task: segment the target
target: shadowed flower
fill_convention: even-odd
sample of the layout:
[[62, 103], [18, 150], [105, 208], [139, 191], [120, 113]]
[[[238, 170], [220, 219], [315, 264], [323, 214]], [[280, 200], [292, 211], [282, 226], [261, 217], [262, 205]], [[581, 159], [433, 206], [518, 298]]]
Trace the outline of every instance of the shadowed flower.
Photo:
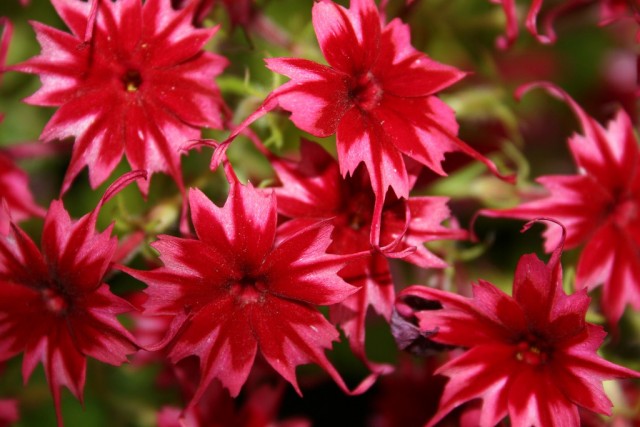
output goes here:
[[[62, 192], [67, 191], [76, 175], [87, 165], [92, 188], [96, 187], [108, 177], [125, 154], [132, 169], [169, 173], [181, 187], [180, 152], [187, 140], [199, 138], [201, 126], [222, 128], [221, 112], [224, 108], [218, 89], [213, 80], [228, 63], [224, 58], [203, 50], [203, 46], [215, 33], [217, 29], [196, 29], [191, 24], [195, 1], [178, 11], [171, 9], [170, 0], [132, 0], [104, 1], [52, 0], [54, 7], [73, 34], [66, 33], [39, 23], [33, 23], [43, 53], [11, 68], [15, 70], [39, 75], [43, 87], [25, 101], [32, 105], [60, 106], [41, 134], [41, 139], [45, 141], [76, 137], [71, 161], [64, 180]], [[138, 182], [143, 192], [148, 192], [148, 181]]]
[[413, 296], [440, 303], [443, 309], [416, 312], [421, 329], [438, 331], [429, 338], [443, 344], [467, 347], [468, 351], [438, 369], [436, 373], [450, 377], [440, 401], [438, 412], [428, 425], [432, 426], [460, 404], [482, 398], [482, 406], [478, 426], [494, 426], [508, 414], [513, 426], [580, 426], [578, 407], [604, 414], [610, 414], [611, 403], [604, 393], [602, 380], [614, 378], [640, 377], [638, 373], [607, 361], [596, 354], [606, 334], [602, 328], [584, 321], [590, 301], [584, 290], [568, 296], [562, 288], [562, 274], [560, 262], [563, 238], [547, 265], [533, 254], [525, 255], [521, 258], [516, 269], [512, 296], [507, 295], [489, 282], [481, 281], [473, 286], [473, 298], [467, 298], [454, 294], [421, 286], [413, 286], [403, 291], [400, 296]]
[[133, 338], [117, 321], [116, 315], [132, 310], [130, 304], [110, 292], [103, 279], [109, 270], [117, 250], [117, 239], [111, 236], [112, 226], [98, 234], [95, 229], [99, 209], [108, 199], [133, 180], [147, 175], [139, 170], [123, 176], [110, 187], [94, 210], [73, 223], [61, 201], [53, 201], [45, 218], [40, 251], [26, 233], [12, 223], [8, 236], [0, 236], [0, 362], [23, 352], [22, 374], [26, 382], [38, 363], [42, 361], [55, 404], [58, 424], [62, 425], [60, 402], [60, 387], [65, 386], [81, 401], [86, 372], [86, 357], [90, 356], [103, 362], [117, 366], [126, 361], [126, 355], [137, 350]]
[[[615, 324], [621, 317], [627, 304], [631, 304], [634, 309], [640, 310], [640, 153], [637, 139], [628, 116], [621, 108], [606, 129], [585, 113], [579, 105], [563, 91], [549, 83], [537, 83], [520, 88], [520, 94], [532, 87], [540, 86], [569, 104], [579, 119], [584, 135], [573, 135], [569, 140], [569, 146], [578, 170], [576, 175], [543, 176], [536, 180], [550, 192], [548, 197], [526, 203], [514, 208], [505, 210], [483, 211], [486, 216], [531, 219], [542, 216], [554, 218], [564, 224], [567, 230], [567, 248], [573, 248], [585, 244], [578, 263], [575, 287], [590, 289], [604, 282], [601, 306], [610, 324]], [[554, 227], [549, 227], [545, 233], [547, 252], [558, 245], [561, 233]]]
[[[444, 227], [440, 224], [451, 216], [444, 197], [411, 197], [403, 200], [391, 195], [386, 198], [382, 213], [380, 243], [384, 251], [373, 253], [359, 262], [350, 264], [340, 272], [340, 277], [360, 289], [331, 310], [331, 318], [343, 328], [356, 354], [364, 358], [365, 321], [369, 305], [389, 322], [396, 294], [385, 255], [402, 259], [424, 268], [444, 268], [447, 264], [425, 248], [424, 243], [435, 240], [466, 238], [466, 231]], [[275, 188], [278, 201], [278, 212], [293, 219], [321, 220], [330, 219], [334, 228], [331, 236], [332, 242], [327, 251], [334, 254], [350, 254], [370, 250], [369, 237], [374, 207], [375, 196], [368, 176], [363, 168], [358, 168], [352, 177], [342, 178], [336, 160], [317, 144], [302, 139], [300, 162], [295, 162], [271, 156], [271, 163], [282, 185]], [[409, 173], [411, 183], [415, 182], [416, 173], [421, 167], [411, 160], [412, 169]], [[281, 226], [287, 228], [300, 223], [294, 221]]]
[[[326, 222], [317, 223], [288, 232], [276, 231], [277, 211], [275, 194], [264, 194], [250, 186], [242, 186], [227, 163], [231, 188], [224, 207], [217, 207], [199, 190], [191, 189], [189, 199], [192, 220], [198, 239], [188, 239], [163, 235], [152, 245], [159, 253], [164, 267], [149, 271], [122, 269], [147, 284], [148, 300], [145, 304], [145, 314], [175, 316], [168, 334], [158, 348], [168, 345], [170, 359], [174, 364], [189, 356], [196, 356], [200, 359], [201, 380], [189, 406], [197, 403], [213, 379], [217, 378], [234, 397], [238, 395], [249, 374], [258, 353], [299, 392], [295, 371], [296, 366], [307, 363], [316, 363], [326, 370], [343, 390], [348, 391], [343, 381], [324, 353], [339, 336], [338, 332], [314, 306], [338, 303], [357, 290], [336, 274], [349, 260], [358, 259], [360, 254], [349, 258], [324, 253], [330, 243], [331, 225]], [[363, 391], [370, 385], [373, 378], [368, 378], [355, 391]]]

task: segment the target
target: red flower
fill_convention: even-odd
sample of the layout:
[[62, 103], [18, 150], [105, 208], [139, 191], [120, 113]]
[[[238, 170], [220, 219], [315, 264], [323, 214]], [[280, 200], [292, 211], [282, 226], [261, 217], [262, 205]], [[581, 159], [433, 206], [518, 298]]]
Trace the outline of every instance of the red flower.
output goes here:
[[416, 312], [422, 330], [436, 331], [428, 338], [443, 344], [469, 347], [463, 355], [447, 363], [435, 373], [450, 377], [442, 396], [438, 412], [428, 425], [434, 425], [449, 412], [463, 403], [476, 399], [483, 399], [479, 426], [493, 426], [508, 414], [514, 426], [579, 426], [578, 406], [600, 413], [609, 414], [611, 405], [602, 388], [601, 380], [613, 378], [640, 377], [638, 373], [606, 361], [596, 354], [606, 334], [601, 327], [584, 322], [590, 301], [584, 290], [569, 296], [563, 292], [560, 260], [562, 240], [547, 265], [532, 254], [522, 256], [515, 273], [512, 298], [485, 280], [474, 285], [472, 299], [442, 291], [419, 286], [408, 287], [400, 296], [410, 295], [440, 303], [443, 309]]
[[[405, 200], [392, 196], [387, 198], [383, 207], [380, 242], [384, 249], [382, 253], [374, 253], [357, 263], [352, 263], [340, 272], [340, 277], [360, 289], [337, 306], [332, 307], [332, 319], [340, 324], [348, 337], [355, 352], [364, 357], [365, 321], [367, 310], [370, 305], [388, 321], [391, 316], [395, 294], [388, 263], [384, 255], [399, 257], [423, 268], [443, 268], [447, 265], [424, 246], [425, 242], [444, 239], [463, 239], [467, 234], [462, 230], [446, 228], [440, 224], [450, 216], [446, 197], [412, 197]], [[338, 164], [328, 153], [317, 144], [302, 139], [300, 162], [293, 162], [271, 156], [271, 163], [283, 186], [274, 188], [278, 199], [278, 212], [290, 218], [305, 218], [309, 220], [330, 219], [334, 227], [328, 252], [336, 254], [351, 254], [362, 251], [368, 251], [370, 247], [369, 238], [375, 199], [368, 176], [362, 168], [358, 168], [352, 177], [341, 178]], [[294, 221], [282, 225], [285, 229], [299, 222]], [[410, 173], [412, 184], [417, 176]]]
[[[626, 304], [631, 304], [636, 310], [640, 309], [640, 154], [636, 137], [629, 118], [622, 108], [605, 129], [585, 113], [578, 104], [559, 88], [547, 83], [539, 83], [522, 87], [520, 94], [533, 86], [542, 86], [555, 96], [564, 99], [575, 112], [582, 126], [584, 135], [574, 135], [569, 140], [569, 146], [579, 171], [577, 175], [542, 176], [536, 180], [551, 193], [548, 197], [523, 204], [511, 209], [499, 211], [483, 211], [488, 216], [530, 219], [542, 216], [553, 217], [567, 227], [567, 248], [573, 248], [585, 243], [577, 268], [576, 285], [578, 289], [591, 288], [603, 283], [602, 310], [611, 324], [616, 323], [622, 315]], [[547, 252], [559, 244], [560, 234], [556, 228], [550, 228], [545, 232]]]
[[[368, 171], [377, 201], [374, 217], [379, 217], [387, 190], [390, 186], [398, 197], [408, 198], [410, 180], [406, 170], [404, 155], [414, 159], [441, 175], [446, 175], [441, 166], [445, 152], [459, 150], [486, 164], [491, 171], [498, 174], [494, 164], [456, 137], [458, 126], [453, 111], [434, 95], [463, 78], [464, 73], [452, 67], [434, 61], [411, 46], [409, 27], [397, 18], [385, 25], [373, 0], [352, 0], [350, 10], [327, 0], [315, 2], [312, 12], [314, 28], [322, 51], [329, 66], [298, 58], [274, 58], [265, 60], [269, 69], [289, 77], [291, 81], [276, 89], [265, 101], [262, 107], [233, 132], [227, 142], [233, 138], [252, 121], [278, 105], [291, 113], [290, 117], [297, 127], [319, 138], [337, 134], [338, 159], [342, 175], [353, 174], [362, 162]], [[378, 245], [379, 221], [375, 221], [372, 228], [372, 243]], [[214, 156], [214, 167], [220, 156]]]
[[481, 161], [495, 171], [494, 165], [455, 136], [458, 128], [453, 111], [434, 95], [464, 77], [464, 73], [452, 67], [435, 62], [411, 46], [409, 27], [396, 19], [384, 25], [373, 0], [352, 0], [350, 9], [346, 9], [330, 1], [320, 1], [313, 5], [313, 23], [320, 46], [329, 66], [318, 64], [307, 60], [290, 58], [266, 59], [269, 68], [292, 79], [273, 93], [282, 108], [291, 112], [291, 120], [301, 129], [319, 137], [336, 134], [339, 164], [342, 175], [354, 174], [359, 164], [364, 162], [377, 198], [382, 201], [389, 186], [398, 197], [408, 198], [410, 181], [406, 171], [403, 155], [413, 158], [441, 175], [446, 175], [441, 165], [445, 152], [460, 150]]
[[22, 372], [26, 381], [41, 360], [53, 396], [59, 425], [62, 424], [60, 401], [60, 387], [65, 386], [81, 401], [86, 371], [86, 355], [116, 366], [126, 361], [126, 355], [137, 350], [133, 338], [117, 321], [116, 316], [133, 308], [124, 300], [112, 294], [103, 279], [110, 267], [117, 248], [117, 239], [111, 236], [112, 226], [101, 233], [96, 233], [95, 226], [99, 210], [103, 203], [134, 179], [141, 177], [145, 172], [136, 171], [123, 176], [109, 188], [96, 208], [76, 222], [72, 222], [61, 201], [54, 201], [46, 215], [42, 237], [42, 253], [22, 230], [13, 224], [9, 236], [0, 236], [0, 362], [23, 352]]
[[275, 194], [264, 194], [250, 186], [241, 186], [228, 166], [231, 186], [227, 201], [222, 208], [216, 207], [200, 190], [192, 189], [189, 196], [192, 219], [198, 240], [162, 235], [153, 245], [165, 266], [151, 271], [124, 270], [147, 284], [146, 314], [176, 316], [164, 343], [169, 343], [169, 358], [174, 363], [194, 354], [200, 358], [201, 380], [190, 405], [196, 404], [213, 379], [217, 379], [236, 397], [246, 380], [258, 351], [271, 366], [300, 392], [295, 375], [296, 366], [307, 363], [317, 363], [326, 370], [342, 389], [347, 390], [343, 381], [323, 353], [339, 335], [337, 331], [314, 306], [339, 303], [356, 290], [336, 275], [349, 259], [324, 253], [330, 242], [331, 226], [326, 222], [317, 223], [288, 232], [276, 232], [277, 215]]
[[[201, 126], [222, 127], [221, 112], [224, 107], [218, 90], [213, 81], [227, 63], [223, 57], [203, 51], [203, 46], [215, 33], [217, 29], [196, 29], [191, 24], [194, 2], [179, 11], [172, 10], [169, 0], [147, 0], [143, 6], [141, 0], [95, 1], [89, 3], [78, 0], [52, 0], [57, 12], [71, 30], [72, 35], [38, 23], [33, 25], [43, 50], [40, 55], [12, 68], [17, 70], [40, 75], [43, 87], [25, 101], [31, 104], [45, 106], [60, 106], [41, 134], [44, 141], [76, 137], [71, 163], [65, 177], [62, 191], [66, 192], [77, 174], [87, 165], [93, 189], [106, 179], [125, 154], [132, 168], [145, 170], [151, 173], [159, 171], [169, 173], [181, 187], [180, 151], [186, 141], [199, 137]], [[149, 180], [139, 184], [146, 194]]]

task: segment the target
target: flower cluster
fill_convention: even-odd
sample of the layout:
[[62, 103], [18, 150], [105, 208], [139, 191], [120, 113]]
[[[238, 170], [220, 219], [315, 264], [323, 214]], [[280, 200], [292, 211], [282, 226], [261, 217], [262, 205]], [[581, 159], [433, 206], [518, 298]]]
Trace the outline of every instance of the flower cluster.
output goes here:
[[[524, 20], [532, 40], [519, 41], [518, 8], [514, 0], [496, 0], [506, 15], [505, 35], [494, 6], [407, 0], [226, 1], [202, 0], [48, 0], [38, 4], [22, 0], [0, 14], [0, 124], [0, 425], [51, 423], [89, 425], [104, 417], [113, 425], [303, 427], [312, 425], [435, 426], [568, 426], [637, 423], [638, 318], [640, 307], [640, 156], [633, 105], [640, 91], [625, 81], [629, 66], [609, 67], [618, 87], [610, 92], [598, 76], [588, 78], [629, 110], [618, 108], [613, 119], [596, 96], [570, 96], [571, 86], [542, 80], [570, 81], [557, 57], [538, 50], [570, 31], [561, 26], [590, 2], [574, 1], [556, 6], [533, 0]], [[499, 231], [496, 243], [476, 239], [475, 223], [489, 223], [509, 228], [507, 218], [550, 222], [544, 236], [550, 259], [546, 264], [533, 254], [523, 255], [524, 236], [511, 249]], [[516, 97], [537, 86], [568, 103], [582, 130], [568, 139], [577, 172], [568, 176], [562, 142], [574, 123], [551, 111], [546, 100], [521, 111], [505, 96], [522, 83]], [[625, 28], [602, 44], [634, 61], [627, 35], [637, 32], [638, 9], [624, 2], [600, 1], [600, 23]], [[31, 53], [22, 17], [42, 10], [53, 7], [61, 22], [31, 22], [40, 53]], [[74, 417], [63, 388], [83, 403], [87, 388], [87, 412]], [[35, 384], [22, 391], [14, 380], [19, 376]], [[47, 383], [50, 396], [30, 391]], [[539, 176], [538, 185], [528, 182], [528, 170]], [[25, 411], [26, 404], [52, 410]], [[541, 35], [536, 19], [544, 16]]]

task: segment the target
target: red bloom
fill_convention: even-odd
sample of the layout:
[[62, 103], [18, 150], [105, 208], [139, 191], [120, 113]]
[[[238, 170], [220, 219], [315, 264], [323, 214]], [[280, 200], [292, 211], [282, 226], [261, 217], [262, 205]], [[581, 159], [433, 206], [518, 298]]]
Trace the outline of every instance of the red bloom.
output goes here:
[[[626, 304], [631, 304], [636, 310], [640, 309], [640, 154], [636, 137], [627, 114], [621, 109], [605, 129], [582, 110], [580, 106], [563, 91], [547, 83], [540, 83], [533, 86], [541, 86], [557, 97], [563, 98], [575, 112], [582, 126], [584, 135], [574, 135], [569, 140], [569, 146], [579, 171], [578, 175], [542, 176], [536, 180], [550, 191], [550, 196], [508, 210], [483, 212], [488, 216], [530, 219], [542, 216], [553, 217], [565, 225], [567, 229], [567, 247], [572, 248], [585, 243], [578, 265], [576, 281], [577, 289], [592, 288], [604, 282], [602, 309], [610, 323], [616, 323], [622, 315]], [[560, 234], [556, 228], [550, 228], [545, 232], [547, 252], [558, 245]], [[529, 85], [522, 88], [520, 92], [533, 87]]]
[[133, 338], [117, 321], [116, 315], [129, 311], [131, 307], [126, 301], [112, 294], [102, 280], [110, 267], [117, 248], [117, 239], [111, 237], [112, 226], [101, 233], [96, 233], [95, 226], [99, 210], [102, 204], [132, 180], [140, 177], [144, 172], [135, 171], [123, 176], [108, 189], [97, 208], [74, 223], [60, 201], [53, 201], [46, 216], [42, 237], [42, 253], [22, 230], [13, 224], [9, 236], [0, 236], [0, 362], [24, 351], [22, 372], [26, 381], [40, 360], [44, 365], [45, 373], [55, 402], [58, 424], [62, 424], [60, 401], [60, 387], [65, 386], [81, 401], [86, 371], [86, 355], [117, 366], [126, 360], [126, 355], [136, 350]]
[[474, 285], [472, 299], [442, 291], [419, 286], [410, 287], [401, 293], [440, 303], [443, 309], [417, 312], [421, 329], [436, 332], [429, 337], [439, 343], [470, 348], [463, 355], [447, 363], [436, 372], [450, 378], [442, 396], [438, 412], [428, 425], [434, 425], [449, 412], [463, 403], [475, 399], [483, 399], [479, 426], [493, 426], [508, 414], [514, 426], [579, 426], [578, 406], [600, 413], [609, 414], [611, 403], [604, 393], [601, 383], [603, 379], [631, 377], [640, 377], [638, 373], [609, 362], [599, 357], [596, 352], [606, 335], [602, 327], [584, 322], [589, 303], [585, 290], [569, 296], [563, 292], [560, 260], [562, 242], [554, 252], [548, 264], [544, 263], [533, 254], [523, 256], [516, 268], [512, 298], [485, 280]]
[[[340, 273], [341, 277], [360, 290], [332, 309], [332, 319], [340, 324], [348, 337], [355, 352], [364, 357], [365, 320], [369, 304], [388, 321], [391, 316], [395, 294], [388, 263], [383, 254], [399, 257], [423, 268], [443, 268], [447, 265], [424, 246], [425, 242], [444, 239], [461, 239], [467, 235], [464, 231], [444, 227], [440, 224], [450, 216], [446, 197], [412, 197], [405, 200], [391, 196], [387, 198], [383, 207], [380, 242], [384, 249], [383, 253], [374, 253], [360, 262], [350, 264]], [[358, 168], [352, 177], [341, 178], [338, 163], [317, 144], [303, 140], [300, 147], [301, 158], [299, 163], [272, 157], [271, 162], [283, 186], [275, 188], [278, 201], [278, 212], [290, 218], [305, 218], [309, 220], [330, 219], [334, 227], [328, 252], [336, 254], [349, 254], [370, 250], [369, 238], [375, 199], [368, 176], [362, 168]], [[282, 224], [285, 229], [298, 222]], [[415, 174], [410, 174], [412, 183], [416, 178]]]
[[[249, 117], [228, 139], [234, 138], [250, 122], [278, 105], [292, 113], [290, 117], [297, 127], [319, 138], [337, 134], [338, 159], [342, 175], [354, 174], [359, 164], [364, 163], [369, 174], [376, 198], [375, 219], [379, 216], [387, 189], [391, 187], [398, 197], [408, 198], [410, 180], [406, 170], [404, 155], [414, 159], [441, 175], [446, 175], [441, 166], [445, 152], [459, 150], [486, 164], [494, 173], [498, 174], [494, 164], [456, 137], [458, 126], [453, 111], [434, 95], [463, 78], [464, 73], [452, 67], [435, 62], [411, 46], [409, 27], [396, 18], [385, 26], [373, 0], [352, 0], [350, 10], [327, 0], [315, 2], [312, 12], [314, 28], [322, 51], [329, 66], [298, 58], [274, 58], [265, 60], [269, 69], [289, 77], [291, 81], [276, 89], [265, 101], [261, 109]], [[378, 245], [379, 223], [376, 219], [372, 228], [372, 243]]]
[[213, 379], [218, 378], [233, 396], [237, 396], [246, 380], [259, 350], [264, 359], [299, 392], [295, 374], [296, 365], [315, 362], [327, 371], [343, 390], [347, 390], [343, 381], [323, 353], [339, 335], [337, 331], [314, 306], [338, 303], [356, 290], [336, 275], [349, 259], [324, 253], [330, 242], [331, 226], [325, 222], [299, 228], [292, 232], [276, 232], [276, 199], [273, 193], [266, 195], [250, 186], [241, 186], [229, 168], [227, 173], [232, 176], [229, 196], [223, 208], [216, 207], [200, 190], [192, 189], [189, 196], [192, 219], [199, 240], [162, 235], [153, 245], [165, 266], [151, 271], [124, 270], [146, 283], [149, 298], [145, 305], [147, 314], [176, 316], [164, 341], [170, 344], [169, 358], [173, 363], [192, 355], [200, 357], [201, 382], [190, 404], [196, 404]]
[[[224, 107], [218, 90], [213, 81], [226, 65], [226, 59], [201, 49], [217, 29], [196, 29], [191, 24], [195, 2], [178, 11], [171, 9], [170, 0], [148, 0], [142, 5], [140, 0], [96, 1], [89, 3], [78, 0], [51, 0], [59, 15], [71, 30], [72, 35], [38, 23], [32, 24], [43, 49], [40, 55], [13, 67], [17, 70], [40, 75], [43, 87], [25, 101], [31, 104], [45, 106], [60, 106], [41, 134], [44, 141], [76, 137], [72, 159], [63, 184], [63, 193], [68, 189], [76, 175], [87, 165], [93, 189], [106, 179], [125, 154], [132, 168], [145, 170], [151, 173], [158, 171], [169, 173], [181, 187], [180, 151], [186, 141], [199, 137], [201, 126], [222, 127], [221, 112]], [[146, 194], [149, 180], [139, 184]]]
[[439, 174], [446, 175], [441, 165], [445, 152], [460, 150], [483, 162], [495, 171], [494, 165], [455, 136], [458, 128], [453, 111], [434, 95], [464, 77], [464, 73], [452, 67], [435, 62], [411, 46], [409, 27], [396, 18], [384, 26], [373, 0], [352, 0], [349, 11], [330, 1], [321, 1], [313, 4], [313, 23], [320, 46], [329, 66], [318, 64], [307, 60], [290, 58], [267, 59], [268, 68], [291, 78], [290, 82], [277, 89], [273, 94], [282, 108], [291, 112], [291, 119], [299, 128], [319, 137], [337, 134], [337, 146], [340, 169], [343, 176], [354, 174], [359, 164], [363, 162], [368, 170], [376, 196], [382, 201], [389, 185], [398, 197], [408, 197], [410, 186], [403, 155], [413, 158]]

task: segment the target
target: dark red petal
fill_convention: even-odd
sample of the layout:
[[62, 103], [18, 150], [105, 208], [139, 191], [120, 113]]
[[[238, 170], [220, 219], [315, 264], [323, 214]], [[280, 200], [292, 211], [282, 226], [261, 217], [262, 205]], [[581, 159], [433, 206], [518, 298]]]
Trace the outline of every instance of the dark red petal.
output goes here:
[[76, 346], [83, 354], [112, 365], [119, 365], [127, 361], [126, 356], [138, 350], [134, 338], [117, 320], [116, 315], [132, 311], [133, 307], [127, 301], [112, 294], [106, 285], [102, 284], [97, 290], [79, 300], [75, 304], [82, 304], [83, 307], [75, 307], [73, 312], [68, 316], [68, 325], [72, 332], [73, 339]]
[[194, 225], [199, 238], [212, 246], [217, 246], [223, 254], [229, 250], [230, 260], [235, 258], [237, 267], [249, 272], [257, 272], [273, 246], [277, 218], [275, 194], [266, 194], [255, 189], [250, 185], [244, 186], [236, 182], [232, 182], [229, 194], [224, 207], [220, 208], [211, 203], [199, 190], [191, 190], [190, 195], [190, 202]]
[[334, 134], [345, 113], [353, 104], [348, 95], [348, 76], [329, 67], [306, 60], [289, 58], [273, 58], [266, 60], [266, 65], [270, 70], [291, 77], [291, 81], [281, 86], [273, 92], [277, 99], [278, 104], [284, 109], [291, 112], [290, 118], [297, 127], [319, 137], [324, 137]]
[[626, 304], [630, 303], [636, 310], [640, 309], [640, 300], [637, 298], [640, 293], [640, 257], [638, 253], [638, 244], [632, 240], [630, 236], [619, 230], [615, 235], [615, 241], [616, 248], [610, 275], [607, 279], [604, 286], [601, 304], [604, 313], [609, 323], [613, 325], [617, 323], [622, 316]]
[[337, 146], [340, 169], [343, 177], [349, 174], [353, 176], [359, 164], [364, 161], [370, 177], [373, 189], [377, 199], [383, 200], [387, 190], [390, 186], [398, 197], [408, 197], [408, 178], [401, 152], [385, 137], [384, 130], [373, 123], [373, 118], [362, 112], [359, 108], [353, 107], [345, 114], [337, 130]]
[[539, 331], [543, 331], [547, 329], [550, 319], [551, 314], [557, 294], [564, 294], [562, 288], [561, 277], [554, 277], [552, 269], [542, 261], [534, 254], [528, 254], [521, 257], [516, 269], [513, 287], [513, 297], [523, 309], [532, 329]]
[[169, 1], [161, 0], [149, 0], [143, 5], [142, 12], [144, 25], [142, 39], [148, 46], [146, 53], [149, 64], [156, 68], [169, 67], [184, 62], [199, 54], [206, 43], [216, 33], [218, 28], [204, 29], [195, 28], [192, 24], [193, 12], [197, 2], [191, 2], [184, 8], [177, 11], [172, 8]]
[[[408, 245], [414, 245], [418, 250], [402, 259], [424, 268], [446, 268], [446, 263], [427, 249], [424, 243], [436, 240], [459, 240], [467, 238], [467, 231], [453, 227], [449, 228], [441, 225], [443, 221], [451, 218], [451, 214], [447, 204], [449, 199], [442, 197], [411, 197], [405, 202], [409, 208], [410, 220], [405, 240]], [[382, 234], [384, 237], [388, 224], [388, 220], [383, 216]]]
[[296, 229], [294, 234], [279, 237], [280, 243], [267, 258], [261, 271], [267, 275], [269, 286], [269, 292], [279, 296], [318, 305], [328, 305], [338, 303], [357, 290], [345, 282], [337, 274], [350, 259], [337, 255], [327, 255], [325, 251], [331, 243], [331, 224], [324, 222], [310, 225], [301, 229]]
[[377, 47], [380, 29], [380, 22], [375, 6], [372, 1], [368, 0], [363, 3], [362, 10], [350, 11], [332, 2], [323, 1], [315, 3], [312, 12], [313, 25], [322, 51], [329, 64], [336, 69], [351, 75], [368, 71], [377, 52]]
[[[439, 310], [428, 310], [415, 313], [420, 323], [420, 329], [424, 331], [432, 331], [437, 328], [437, 333], [430, 338], [443, 344], [469, 347], [489, 342], [502, 342], [512, 337], [504, 325], [495, 322], [485, 313], [475, 308], [472, 300], [455, 294], [416, 285], [407, 288], [399, 294], [398, 299], [408, 295], [412, 295], [425, 300], [438, 302], [444, 307]], [[469, 329], [470, 324], [475, 326]]]
[[8, 236], [0, 235], [0, 279], [17, 283], [37, 289], [42, 287], [49, 277], [48, 268], [43, 258], [35, 244], [27, 234], [13, 224], [11, 232]]
[[473, 285], [473, 297], [474, 303], [478, 310], [498, 324], [502, 325], [508, 330], [512, 332], [513, 336], [517, 336], [527, 330], [528, 326], [526, 317], [521, 306], [511, 297], [492, 284], [483, 280], [479, 280], [478, 283]]
[[296, 378], [295, 371], [297, 366], [309, 363], [315, 363], [321, 366], [342, 388], [346, 390], [344, 383], [335, 369], [326, 358], [324, 351], [331, 347], [332, 341], [337, 340], [339, 335], [336, 329], [323, 317], [321, 313], [305, 304], [278, 298], [268, 298], [262, 306], [255, 305], [251, 307], [251, 323], [262, 353], [269, 364], [281, 375], [301, 394]]
[[483, 404], [479, 426], [493, 426], [505, 416], [507, 411], [507, 400], [509, 393], [509, 382], [512, 376], [516, 375], [518, 369], [517, 362], [514, 356], [514, 350], [512, 346], [493, 344], [476, 346], [462, 355], [447, 363], [436, 371], [436, 374], [441, 374], [449, 377], [439, 404], [438, 412], [427, 425], [433, 426], [452, 410], [466, 402], [478, 398], [482, 398]]
[[579, 405], [582, 407], [601, 414], [610, 415], [612, 404], [606, 395], [602, 385], [602, 378], [595, 376], [578, 376], [571, 371], [570, 365], [566, 366], [562, 366], [561, 361], [552, 364], [554, 382], [566, 397], [575, 404]]
[[597, 285], [603, 283], [610, 276], [614, 258], [616, 253], [615, 232], [611, 224], [606, 224], [598, 229], [591, 237], [583, 249], [578, 262], [576, 277], [576, 289], [582, 289], [584, 288], [591, 289]]
[[300, 162], [295, 163], [281, 158], [272, 158], [271, 164], [283, 186], [274, 188], [277, 197], [279, 213], [292, 218], [306, 217], [313, 218], [327, 218], [335, 216], [342, 201], [341, 187], [343, 183], [340, 175], [337, 161], [318, 144], [302, 138], [300, 145]]
[[64, 286], [66, 292], [75, 295], [88, 292], [98, 288], [111, 263], [117, 247], [117, 239], [111, 236], [111, 226], [101, 233], [96, 233], [95, 228], [96, 215], [88, 214], [73, 224], [68, 213], [64, 208], [61, 201], [55, 200], [51, 205], [46, 217], [42, 237], [42, 247], [48, 263], [50, 272], [56, 280]]
[[[456, 148], [447, 134], [441, 131], [442, 125], [446, 126], [451, 134], [457, 134], [457, 127], [452, 110], [442, 102], [435, 97], [410, 99], [392, 96], [384, 96], [379, 108], [375, 110], [374, 114], [381, 124], [385, 135], [391, 145], [409, 157], [418, 161], [440, 175], [446, 175], [441, 165], [446, 152], [455, 151]], [[433, 126], [434, 119], [442, 124], [437, 127]]]
[[[249, 306], [244, 306], [236, 302], [234, 297], [229, 294], [225, 297], [221, 297], [201, 308], [185, 325], [183, 329], [173, 343], [170, 356], [173, 363], [190, 355], [196, 355], [200, 358], [201, 378], [198, 388], [191, 401], [190, 405], [197, 403], [211, 381], [216, 377], [227, 388], [233, 397], [237, 396], [249, 373], [254, 361], [258, 346], [259, 334], [255, 329], [255, 322], [251, 316]], [[276, 330], [282, 327], [280, 322], [269, 325]]]
[[513, 425], [523, 426], [528, 425], [557, 427], [580, 426], [578, 411], [576, 405], [569, 401], [557, 387], [555, 383], [555, 379], [551, 377], [548, 371], [540, 371], [533, 369], [525, 369], [512, 384], [509, 396], [509, 415]]
[[0, 280], [0, 360], [6, 360], [23, 351], [29, 342], [33, 340], [34, 336], [44, 336], [47, 332], [51, 322], [50, 315], [46, 312], [40, 292], [31, 288], [4, 280]]
[[81, 39], [84, 35], [86, 30], [87, 20], [91, 6], [91, 2], [86, 2], [62, 0], [52, 0], [52, 3], [56, 11], [70, 30], [72, 31], [76, 38]]
[[79, 352], [74, 343], [69, 331], [66, 327], [65, 323], [58, 321], [57, 325], [53, 327], [50, 334], [46, 339], [45, 347], [43, 351], [46, 355], [42, 360], [45, 368], [45, 373], [54, 401], [58, 421], [58, 425], [62, 426], [62, 421], [60, 387], [66, 386], [76, 398], [82, 401], [82, 395], [85, 383], [86, 373], [86, 360], [83, 354]]
[[421, 97], [433, 95], [457, 82], [464, 77], [465, 73], [453, 67], [439, 63], [431, 59], [411, 46], [409, 26], [394, 18], [383, 30], [380, 43], [378, 58], [372, 72], [378, 79], [384, 93], [400, 97]]
[[[139, 271], [120, 266], [122, 270], [148, 285], [144, 292], [150, 297], [144, 303], [146, 313], [154, 315], [168, 315], [186, 312], [206, 304], [225, 293], [224, 285], [235, 277], [239, 277], [239, 273], [235, 271], [236, 265], [228, 261], [225, 257], [233, 255], [227, 253], [223, 255], [214, 247], [199, 241], [163, 235], [152, 246], [160, 253], [160, 258], [165, 266], [151, 271]], [[200, 254], [194, 258], [194, 253]]]

